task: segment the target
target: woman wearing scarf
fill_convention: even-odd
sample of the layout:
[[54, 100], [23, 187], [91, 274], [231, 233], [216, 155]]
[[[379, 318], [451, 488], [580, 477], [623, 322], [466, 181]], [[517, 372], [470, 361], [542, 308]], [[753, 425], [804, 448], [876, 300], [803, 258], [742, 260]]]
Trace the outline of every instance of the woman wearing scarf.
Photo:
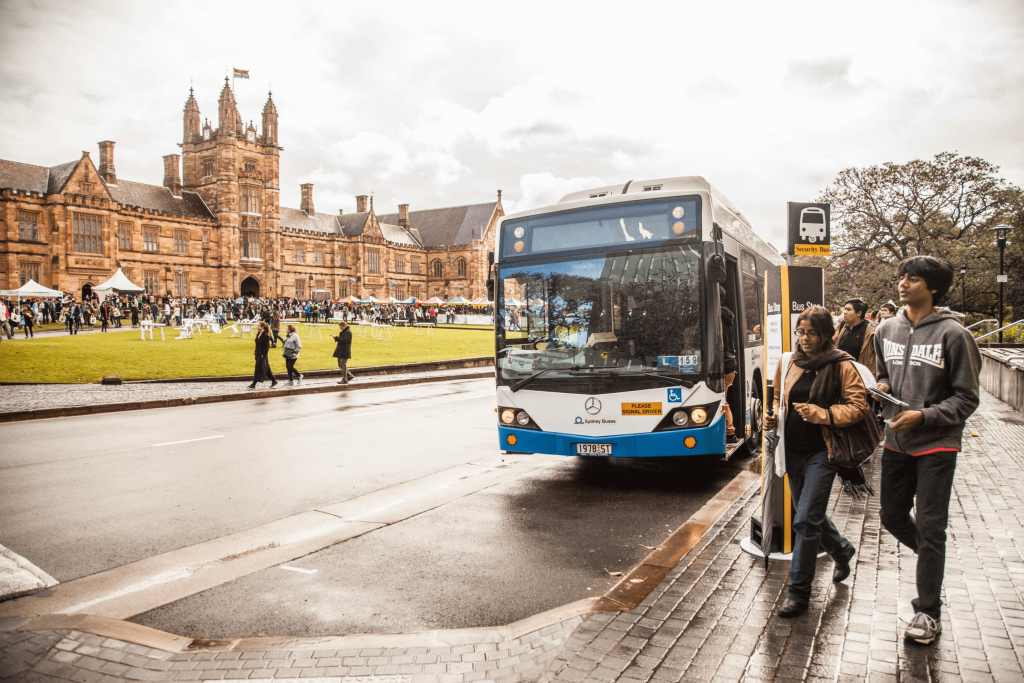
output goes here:
[[774, 415], [765, 417], [765, 427], [774, 428], [778, 424], [779, 443], [776, 452], [776, 474], [788, 474], [795, 510], [793, 525], [795, 536], [787, 597], [777, 613], [781, 618], [797, 617], [808, 609], [819, 547], [829, 553], [835, 562], [833, 581], [838, 584], [850, 575], [850, 563], [857, 549], [838, 532], [826, 513], [833, 483], [837, 474], [853, 486], [867, 486], [859, 467], [852, 470], [838, 468], [831, 452], [829, 411], [835, 427], [848, 427], [870, 416], [865, 386], [851, 356], [834, 348], [833, 338], [835, 331], [831, 314], [823, 307], [814, 306], [801, 313], [797, 321], [797, 350], [791, 354], [784, 354], [776, 369]]
[[270, 336], [269, 325], [265, 322], [261, 321], [258, 325], [259, 332], [255, 340], [255, 365], [253, 381], [246, 389], [255, 391], [257, 383], [261, 383], [267, 379], [271, 381], [271, 388], [275, 388], [278, 383], [271, 370], [269, 363], [268, 356], [270, 345]]

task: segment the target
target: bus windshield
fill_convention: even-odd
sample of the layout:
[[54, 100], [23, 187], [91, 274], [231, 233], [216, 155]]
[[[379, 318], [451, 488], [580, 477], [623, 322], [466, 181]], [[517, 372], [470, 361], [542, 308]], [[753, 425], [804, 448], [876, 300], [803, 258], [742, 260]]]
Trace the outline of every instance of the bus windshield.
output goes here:
[[623, 383], [660, 386], [694, 380], [704, 371], [702, 359], [702, 330], [699, 247], [683, 245], [500, 265], [496, 309], [499, 382], [513, 386], [532, 376], [530, 389], [578, 392], [596, 391], [595, 386], [613, 382], [617, 390], [627, 390]]

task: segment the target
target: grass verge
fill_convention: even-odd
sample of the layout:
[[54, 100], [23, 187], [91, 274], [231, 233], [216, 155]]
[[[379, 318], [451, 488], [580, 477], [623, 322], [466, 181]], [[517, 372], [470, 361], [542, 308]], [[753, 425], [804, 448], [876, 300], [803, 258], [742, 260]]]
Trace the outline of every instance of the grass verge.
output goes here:
[[[193, 339], [177, 340], [175, 328], [165, 328], [166, 341], [161, 341], [157, 330], [155, 341], [141, 341], [138, 330], [70, 336], [42, 336], [28, 340], [4, 341], [0, 346], [0, 382], [86, 383], [99, 381], [103, 375], [120, 375], [128, 380], [252, 374], [254, 363], [254, 340], [222, 334], [205, 333]], [[390, 341], [371, 339], [369, 330], [361, 337], [358, 328], [353, 328], [353, 357], [349, 367], [443, 360], [491, 355], [494, 349], [494, 337], [467, 330], [438, 329], [429, 337], [424, 330], [395, 328]], [[335, 369], [333, 328], [321, 327], [322, 337], [307, 338], [306, 326], [298, 325], [303, 348], [297, 366], [299, 370]], [[274, 373], [286, 371], [279, 341], [277, 347], [269, 352]]]

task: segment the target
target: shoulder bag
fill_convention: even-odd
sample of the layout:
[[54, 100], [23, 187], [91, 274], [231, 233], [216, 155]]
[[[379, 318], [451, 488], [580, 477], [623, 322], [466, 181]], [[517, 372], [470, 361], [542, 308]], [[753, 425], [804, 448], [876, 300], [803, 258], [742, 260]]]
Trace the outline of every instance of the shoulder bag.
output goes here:
[[835, 427], [831, 407], [828, 411], [830, 426], [830, 438], [832, 449], [833, 458], [838, 467], [851, 468], [858, 467], [874, 453], [881, 441], [881, 434], [877, 421], [870, 415], [858, 422], [847, 427]]

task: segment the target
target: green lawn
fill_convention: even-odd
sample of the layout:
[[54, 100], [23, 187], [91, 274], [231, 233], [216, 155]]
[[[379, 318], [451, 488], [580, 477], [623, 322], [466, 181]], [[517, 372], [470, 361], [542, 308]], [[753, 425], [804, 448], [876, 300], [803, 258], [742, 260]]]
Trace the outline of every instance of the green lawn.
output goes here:
[[[250, 338], [230, 337], [230, 333], [205, 333], [193, 339], [176, 340], [177, 330], [164, 327], [166, 341], [161, 341], [157, 329], [155, 341], [141, 341], [138, 330], [100, 334], [41, 336], [28, 340], [3, 341], [0, 345], [0, 382], [96, 383], [104, 375], [120, 375], [126, 379], [147, 379], [252, 374], [254, 362], [254, 341]], [[397, 328], [392, 330], [393, 340], [380, 341], [359, 335], [359, 328], [353, 327], [353, 357], [349, 367], [429, 361], [493, 355], [494, 337], [474, 330], [438, 329], [429, 337], [422, 328], [418, 336], [413, 329]], [[303, 348], [297, 366], [301, 370], [330, 369], [338, 367], [332, 355], [335, 345], [330, 335], [336, 333], [335, 327], [322, 327], [323, 338], [306, 338], [306, 326], [298, 325]], [[281, 342], [270, 353], [271, 366], [275, 373], [285, 371]]]

